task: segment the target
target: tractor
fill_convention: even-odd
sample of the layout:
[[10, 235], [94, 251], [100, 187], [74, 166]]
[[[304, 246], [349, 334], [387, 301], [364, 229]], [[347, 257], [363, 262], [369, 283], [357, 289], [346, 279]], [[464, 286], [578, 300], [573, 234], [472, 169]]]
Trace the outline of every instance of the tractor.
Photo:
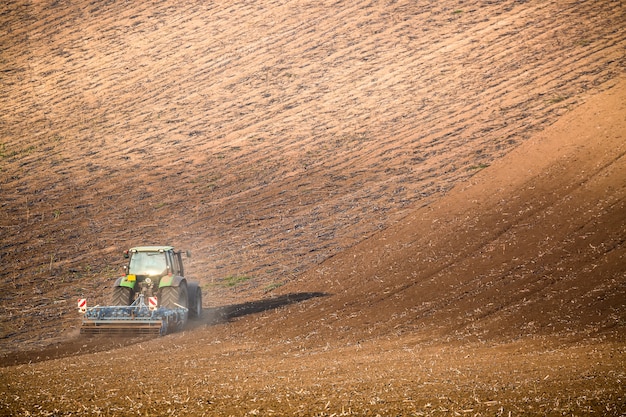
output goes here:
[[[124, 275], [116, 280], [113, 289], [110, 306], [86, 307], [86, 299], [79, 300], [79, 310], [84, 313], [81, 334], [117, 333], [143, 334], [156, 333], [163, 334], [184, 328], [188, 318], [199, 318], [202, 314], [202, 291], [197, 282], [189, 282], [185, 277], [181, 250], [176, 252], [172, 246], [139, 246], [127, 250], [124, 255], [128, 260], [128, 265], [124, 266]], [[189, 250], [186, 257], [190, 257]]]

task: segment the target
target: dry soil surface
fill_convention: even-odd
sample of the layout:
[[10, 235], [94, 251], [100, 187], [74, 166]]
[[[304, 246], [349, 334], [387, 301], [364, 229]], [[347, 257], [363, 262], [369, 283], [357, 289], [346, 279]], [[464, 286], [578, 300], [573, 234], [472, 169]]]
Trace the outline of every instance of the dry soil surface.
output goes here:
[[[624, 415], [626, 366], [626, 8], [620, 1], [457, 1], [321, 2], [291, 1], [195, 3], [162, 2], [11, 2], [0, 5], [0, 279], [0, 415]], [[205, 294], [205, 316], [183, 332], [155, 339], [79, 337], [75, 299], [86, 296], [91, 304], [106, 304], [115, 278], [121, 271], [123, 249], [139, 244], [172, 244], [195, 254], [187, 263], [188, 276], [200, 282]]]

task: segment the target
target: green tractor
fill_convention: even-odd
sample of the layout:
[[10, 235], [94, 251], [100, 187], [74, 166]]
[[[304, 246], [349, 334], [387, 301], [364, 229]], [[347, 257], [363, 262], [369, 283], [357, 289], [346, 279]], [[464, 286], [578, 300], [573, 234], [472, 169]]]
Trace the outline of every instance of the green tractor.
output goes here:
[[[202, 291], [197, 282], [188, 282], [185, 277], [181, 250], [176, 252], [172, 246], [141, 246], [132, 248], [125, 252], [125, 257], [129, 259], [124, 275], [116, 280], [113, 290], [110, 306], [103, 307], [99, 306], [90, 308], [82, 307], [81, 311], [84, 315], [81, 333], [87, 334], [108, 333], [157, 333], [164, 334], [184, 327], [188, 317], [192, 319], [202, 317]], [[191, 253], [187, 252], [187, 258]]]

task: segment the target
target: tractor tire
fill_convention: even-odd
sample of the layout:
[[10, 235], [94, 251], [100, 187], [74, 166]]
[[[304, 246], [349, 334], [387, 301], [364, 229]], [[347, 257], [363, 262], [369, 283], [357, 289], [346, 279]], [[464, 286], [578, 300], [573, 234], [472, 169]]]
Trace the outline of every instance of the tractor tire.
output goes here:
[[191, 283], [188, 288], [189, 292], [189, 314], [190, 318], [195, 319], [201, 318], [203, 309], [202, 304], [202, 292], [200, 288], [197, 283]]
[[128, 306], [132, 304], [133, 300], [133, 290], [128, 287], [117, 286], [113, 288], [113, 293], [111, 299], [111, 305], [116, 306]]
[[172, 286], [170, 287], [163, 287], [161, 290], [160, 305], [161, 307], [170, 308], [188, 307], [188, 296], [187, 285], [183, 280], [177, 287]]

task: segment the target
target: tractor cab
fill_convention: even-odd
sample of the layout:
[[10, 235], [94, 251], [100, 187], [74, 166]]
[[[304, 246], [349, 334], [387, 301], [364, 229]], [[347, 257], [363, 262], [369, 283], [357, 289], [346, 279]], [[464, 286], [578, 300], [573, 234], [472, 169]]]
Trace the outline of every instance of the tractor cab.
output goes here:
[[183, 264], [181, 256], [181, 252], [175, 252], [173, 247], [169, 246], [147, 246], [132, 248], [125, 253], [125, 257], [130, 258], [127, 268], [127, 274], [135, 277], [139, 283], [145, 280], [145, 278], [149, 278], [153, 281], [158, 282], [160, 278], [167, 275], [184, 276]]
[[184, 274], [182, 258], [180, 251], [176, 252], [172, 246], [142, 246], [133, 248], [125, 252], [125, 257], [129, 259], [128, 265], [124, 267], [125, 272], [123, 277], [118, 279], [115, 286], [129, 287], [132, 291], [131, 300], [135, 298], [137, 294], [142, 293], [148, 296], [156, 294], [159, 289], [165, 286], [177, 285], [183, 280]]

